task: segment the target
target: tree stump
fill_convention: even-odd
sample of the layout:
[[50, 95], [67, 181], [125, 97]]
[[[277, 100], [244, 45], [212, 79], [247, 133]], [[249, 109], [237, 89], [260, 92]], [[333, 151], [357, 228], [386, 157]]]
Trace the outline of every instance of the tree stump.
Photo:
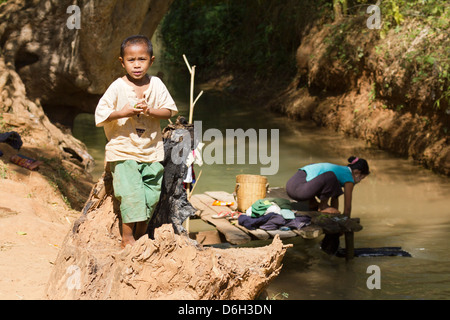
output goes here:
[[[287, 248], [277, 236], [270, 246], [260, 248], [220, 249], [203, 247], [187, 237], [182, 226], [183, 220], [196, 211], [187, 200], [185, 191], [182, 187], [185, 171], [182, 164], [177, 165], [170, 161], [170, 152], [165, 159], [166, 168], [161, 199], [148, 229], [152, 234], [152, 240], [146, 235], [140, 239], [132, 246], [121, 249], [120, 220], [119, 204], [113, 196], [112, 177], [107, 171], [92, 190], [81, 217], [76, 221], [61, 247], [46, 291], [48, 299], [169, 299], [173, 300], [255, 299], [268, 284], [279, 274]], [[165, 143], [168, 151], [175, 146], [181, 136], [185, 139], [190, 135], [182, 133], [178, 123], [166, 131]]]
[[112, 299], [173, 299], [177, 300], [218, 299], [255, 299], [268, 284], [279, 274], [287, 248], [277, 236], [270, 246], [259, 248], [226, 249], [206, 248], [193, 244], [191, 240], [185, 236], [176, 234], [171, 224], [166, 224], [154, 230], [154, 241], [145, 236], [138, 240], [134, 246], [128, 246], [122, 250], [120, 246], [120, 219], [115, 201], [108, 186], [108, 177], [104, 176], [94, 188], [83, 215], [76, 221], [62, 245], [49, 281], [46, 292], [49, 299], [95, 299], [99, 300]]

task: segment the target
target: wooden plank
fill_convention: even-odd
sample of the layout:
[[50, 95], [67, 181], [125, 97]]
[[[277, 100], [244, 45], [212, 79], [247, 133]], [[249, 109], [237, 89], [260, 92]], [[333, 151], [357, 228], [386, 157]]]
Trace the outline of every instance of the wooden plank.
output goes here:
[[234, 196], [231, 194], [227, 192], [223, 191], [208, 191], [204, 193], [204, 194], [214, 199], [224, 201], [228, 201], [235, 202]]
[[[405, 251], [400, 247], [383, 247], [379, 248], [354, 248], [354, 257], [381, 257], [392, 256], [411, 257], [411, 254]], [[337, 257], [346, 257], [346, 248], [340, 248], [337, 253]]]
[[[194, 198], [203, 203], [203, 206], [207, 206], [209, 214], [212, 215], [218, 214], [224, 211], [231, 212], [232, 210], [227, 206], [213, 206], [215, 199], [214, 199], [209, 196], [205, 194], [198, 194], [200, 195], [195, 195], [191, 198]], [[218, 219], [216, 220], [220, 220], [222, 219]]]
[[239, 225], [239, 224], [240, 223], [236, 222], [235, 226], [239, 228], [243, 231], [253, 236], [257, 239], [260, 240], [267, 240], [272, 236], [265, 231], [261, 229], [251, 230], [248, 229], [243, 226]]
[[304, 227], [299, 230], [292, 230], [300, 236], [305, 239], [315, 239], [319, 237], [319, 236], [323, 234], [323, 229], [317, 226], [311, 225]]
[[287, 194], [285, 188], [277, 187], [275, 188], [269, 188], [266, 198], [281, 198], [285, 199], [292, 200]]
[[222, 243], [219, 233], [216, 229], [211, 231], [202, 231], [195, 234], [191, 234], [191, 238], [193, 237], [197, 242], [203, 245], [209, 245], [218, 244]]
[[237, 209], [237, 202], [233, 195], [227, 192], [221, 191], [207, 191], [209, 192], [205, 192], [204, 194], [216, 200], [228, 202], [232, 202], [235, 204], [233, 205], [228, 207], [233, 211]]
[[[279, 234], [281, 239], [283, 239], [298, 236], [290, 231], [285, 231], [275, 230], [271, 233], [262, 229], [250, 230], [236, 223], [235, 225], [236, 227], [260, 240], [266, 240], [270, 238], [274, 238], [276, 234]], [[213, 199], [224, 201], [235, 202], [233, 195], [223, 191], [214, 191], [210, 192], [205, 192], [205, 194]], [[229, 208], [233, 210], [232, 206]]]
[[296, 237], [297, 235], [295, 232], [291, 231], [273, 230], [266, 230], [268, 234], [270, 234], [273, 239], [276, 235], [279, 235], [280, 237], [280, 239], [286, 239]]
[[[261, 229], [253, 230], [249, 230], [246, 228], [242, 226], [235, 220], [237, 222], [233, 225], [237, 228], [259, 240], [266, 240], [270, 238], [270, 234], [269, 234], [265, 231]], [[230, 194], [223, 191], [212, 191], [210, 192], [206, 192], [205, 195], [217, 200], [226, 201], [230, 200], [234, 196]], [[217, 212], [218, 211], [229, 211], [225, 209], [228, 207], [210, 207]], [[204, 200], [208, 202], [208, 200], [205, 196]], [[229, 209], [232, 210], [232, 208]]]
[[206, 195], [194, 195], [191, 199], [191, 203], [196, 209], [200, 210], [198, 214], [202, 219], [215, 226], [219, 232], [221, 232], [225, 237], [227, 241], [233, 244], [242, 244], [251, 241], [251, 239], [249, 235], [238, 228], [229, 223], [226, 219], [213, 219], [212, 216], [222, 211], [231, 210], [226, 207], [219, 207], [215, 208], [211, 206], [211, 205], [214, 200], [210, 197]]
[[200, 200], [197, 199], [196, 195], [195, 195], [191, 197], [189, 201], [197, 211], [195, 213], [198, 218], [202, 218], [200, 217], [205, 213], [203, 213], [206, 209], [206, 208]]
[[[261, 229], [253, 230], [249, 230], [237, 223], [233, 226], [239, 229], [243, 232], [257, 239], [266, 240], [278, 234], [283, 239], [299, 236], [305, 239], [316, 239], [325, 233], [322, 227], [314, 224], [303, 228], [299, 230], [283, 231], [279, 230], [267, 231]], [[215, 200], [228, 201], [232, 201], [232, 195], [226, 192], [220, 191], [211, 191], [213, 192], [208, 192], [202, 195], [196, 195], [197, 199], [201, 201], [203, 210], [206, 210], [206, 213], [199, 213], [204, 216], [202, 218], [212, 224], [217, 226], [219, 223], [224, 229], [226, 224], [230, 224], [228, 220], [222, 219], [212, 219], [211, 216], [224, 211], [232, 211], [229, 207], [219, 206], [212, 206], [212, 204]], [[308, 215], [315, 219], [319, 217], [326, 217], [323, 213], [312, 211], [297, 211], [296, 214]], [[355, 218], [350, 222], [345, 221], [347, 227], [349, 223], [354, 222], [360, 223], [358, 218]], [[279, 198], [282, 194], [283, 190], [277, 190], [278, 194], [275, 195]], [[357, 229], [355, 228], [346, 228], [345, 231]], [[331, 221], [336, 225], [338, 221]], [[340, 214], [335, 216], [340, 217]]]

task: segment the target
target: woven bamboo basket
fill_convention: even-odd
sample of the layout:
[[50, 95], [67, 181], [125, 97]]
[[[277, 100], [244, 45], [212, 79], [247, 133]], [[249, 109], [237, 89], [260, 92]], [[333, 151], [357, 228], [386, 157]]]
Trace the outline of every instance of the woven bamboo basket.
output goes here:
[[255, 175], [238, 175], [236, 178], [236, 186], [235, 190], [237, 205], [237, 210], [241, 212], [245, 212], [256, 200], [262, 199], [266, 197], [269, 185], [266, 177]]

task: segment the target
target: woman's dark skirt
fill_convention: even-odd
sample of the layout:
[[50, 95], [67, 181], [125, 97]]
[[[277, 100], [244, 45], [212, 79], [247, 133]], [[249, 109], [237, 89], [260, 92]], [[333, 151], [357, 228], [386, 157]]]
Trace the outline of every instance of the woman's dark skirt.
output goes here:
[[310, 181], [306, 181], [307, 174], [304, 170], [299, 170], [287, 183], [286, 190], [289, 197], [297, 201], [305, 201], [317, 197], [321, 200], [325, 200], [331, 198], [336, 198], [343, 194], [343, 192], [339, 182], [336, 176], [333, 172], [326, 172], [318, 176]]

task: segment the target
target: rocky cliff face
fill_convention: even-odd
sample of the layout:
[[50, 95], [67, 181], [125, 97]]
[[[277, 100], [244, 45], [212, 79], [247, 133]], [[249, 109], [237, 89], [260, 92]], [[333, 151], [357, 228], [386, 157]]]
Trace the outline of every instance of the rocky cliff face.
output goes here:
[[160, 21], [170, 6], [173, 0], [135, 0], [131, 1], [121, 0], [56, 0], [51, 1], [35, 0], [9, 0], [0, 6], [0, 48], [6, 64], [16, 71], [25, 84], [28, 97], [32, 100], [38, 99], [46, 112], [52, 120], [68, 124], [78, 112], [93, 112], [99, 97], [120, 73], [120, 65], [117, 61], [122, 40], [131, 34], [143, 34], [151, 37]]
[[[151, 37], [159, 22], [173, 1], [153, 0], [126, 1], [122, 0], [82, 0], [78, 1], [60, 0], [9, 0], [0, 5], [0, 133], [14, 131], [19, 133], [23, 141], [22, 154], [43, 162], [39, 171], [53, 186], [58, 188], [72, 208], [80, 210], [83, 206], [93, 185], [90, 176], [87, 172], [93, 166], [93, 159], [87, 152], [84, 144], [76, 139], [68, 132], [54, 125], [57, 122], [70, 125], [75, 115], [81, 112], [90, 112], [95, 108], [98, 98], [121, 71], [118, 59], [120, 45], [124, 38], [132, 34], [140, 33]], [[10, 162], [11, 153], [7, 153], [0, 160], [0, 165], [13, 166]], [[7, 145], [0, 145], [2, 151], [9, 150]]]

